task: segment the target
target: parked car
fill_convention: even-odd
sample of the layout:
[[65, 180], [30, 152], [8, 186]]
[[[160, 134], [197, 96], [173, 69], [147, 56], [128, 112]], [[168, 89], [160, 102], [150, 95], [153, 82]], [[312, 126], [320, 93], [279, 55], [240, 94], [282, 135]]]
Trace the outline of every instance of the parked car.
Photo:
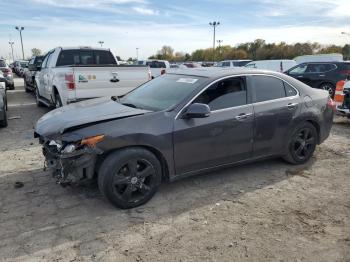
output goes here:
[[327, 90], [332, 97], [334, 97], [335, 87], [338, 81], [346, 79], [347, 75], [350, 74], [350, 62], [314, 62], [310, 63], [303, 63], [292, 68], [286, 71], [285, 73], [293, 77], [314, 88], [318, 88], [320, 89]]
[[8, 125], [7, 120], [7, 113], [6, 115], [7, 108], [7, 104], [6, 85], [6, 79], [0, 72], [0, 127], [5, 127]]
[[4, 59], [0, 59], [0, 72], [2, 72], [4, 79], [5, 77], [6, 88], [9, 89], [14, 89], [14, 85], [13, 74], [11, 68], [7, 65], [5, 60]]
[[137, 62], [138, 65], [142, 65], [149, 66], [151, 71], [152, 78], [154, 78], [166, 73], [166, 71], [170, 68], [170, 64], [168, 61], [164, 60], [141, 60]]
[[280, 60], [263, 60], [253, 61], [246, 64], [245, 67], [250, 68], [256, 69], [269, 70], [279, 72], [283, 72], [297, 65], [296, 61], [292, 60], [287, 60], [284, 59]]
[[349, 74], [347, 78], [344, 82], [343, 80], [338, 82], [336, 86], [336, 90], [334, 99], [337, 106], [337, 111], [339, 115], [345, 116], [350, 119], [350, 76]]
[[182, 64], [188, 68], [198, 68], [202, 67], [200, 63], [194, 62], [186, 62]]
[[281, 157], [293, 164], [303, 164], [310, 159], [317, 145], [321, 143], [329, 136], [333, 118], [334, 104], [326, 91], [311, 88], [297, 80], [281, 73], [255, 70], [190, 70], [186, 69], [166, 74], [142, 85], [119, 100], [115, 98], [102, 98], [70, 105], [47, 113], [37, 122], [34, 135], [39, 138], [47, 163], [60, 183], [72, 183], [97, 177], [100, 190], [107, 199], [116, 206], [122, 208], [130, 208], [138, 206], [150, 200], [157, 190], [161, 182], [165, 180], [173, 181], [184, 177], [234, 164], [240, 164], [268, 157]]
[[24, 60], [18, 60], [14, 62], [14, 71], [16, 74], [17, 75], [21, 77], [23, 76], [23, 72], [24, 68], [27, 68], [28, 66], [28, 61]]
[[183, 69], [188, 68], [184, 65], [182, 64], [170, 64], [170, 68], [175, 69]]
[[67, 48], [57, 47], [46, 54], [41, 66], [35, 76], [35, 90], [37, 105], [42, 105], [60, 107], [70, 103], [93, 98], [107, 96], [120, 96], [125, 94], [151, 78], [149, 68], [145, 66], [138, 66], [120, 65], [120, 67], [109, 49], [85, 47], [77, 47]]
[[24, 72], [24, 87], [26, 92], [34, 91], [35, 87], [35, 76], [37, 72], [38, 69], [40, 69], [43, 59], [43, 56], [34, 56], [29, 60], [28, 67]]
[[246, 65], [247, 64], [253, 60], [224, 60], [226, 61], [221, 61], [216, 64], [216, 67], [223, 67], [227, 68], [238, 67], [242, 67]]

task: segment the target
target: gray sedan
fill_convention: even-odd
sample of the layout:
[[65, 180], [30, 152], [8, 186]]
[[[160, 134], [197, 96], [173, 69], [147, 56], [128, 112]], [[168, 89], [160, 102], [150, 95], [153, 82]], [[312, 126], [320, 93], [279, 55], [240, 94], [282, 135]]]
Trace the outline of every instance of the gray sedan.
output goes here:
[[274, 72], [245, 69], [235, 70], [216, 69], [218, 70], [195, 69], [190, 71], [176, 70], [146, 83], [121, 98], [114, 97], [91, 100], [67, 106], [50, 112], [42, 117], [36, 125], [35, 134], [42, 144], [47, 166], [52, 170], [59, 183], [63, 184], [79, 182], [97, 177], [100, 190], [111, 203], [120, 208], [131, 208], [143, 204], [152, 198], [163, 180], [172, 181], [188, 176], [230, 165], [245, 163], [268, 157], [281, 157], [291, 164], [303, 164], [311, 158], [317, 145], [321, 143], [329, 136], [333, 118], [334, 104], [326, 91], [314, 89], [286, 75]]

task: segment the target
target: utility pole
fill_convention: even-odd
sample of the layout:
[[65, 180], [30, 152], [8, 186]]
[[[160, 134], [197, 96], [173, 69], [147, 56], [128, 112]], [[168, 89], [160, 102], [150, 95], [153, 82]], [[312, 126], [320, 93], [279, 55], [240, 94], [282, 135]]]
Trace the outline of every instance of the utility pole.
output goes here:
[[9, 43], [11, 47], [12, 59], [13, 61], [11, 62], [14, 62], [14, 57], [13, 48], [14, 42], [13, 41], [9, 41]]
[[215, 62], [215, 43], [216, 31], [216, 27], [220, 25], [220, 22], [216, 21], [212, 21], [214, 22], [210, 22], [209, 25], [213, 27], [213, 62]]
[[19, 31], [20, 35], [21, 43], [22, 51], [22, 55], [23, 61], [25, 59], [24, 56], [24, 51], [22, 37], [22, 33], [21, 33], [24, 29], [24, 27], [22, 27], [16, 26], [15, 29]]
[[104, 41], [98, 41], [98, 42], [101, 46], [102, 47], [104, 43]]
[[136, 51], [136, 59], [138, 62], [139, 58], [139, 49], [137, 46]]

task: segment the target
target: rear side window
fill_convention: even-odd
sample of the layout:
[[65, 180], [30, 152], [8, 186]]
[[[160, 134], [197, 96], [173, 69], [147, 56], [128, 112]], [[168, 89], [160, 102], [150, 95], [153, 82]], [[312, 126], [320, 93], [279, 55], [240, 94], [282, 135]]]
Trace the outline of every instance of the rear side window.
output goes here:
[[245, 78], [241, 77], [235, 77], [220, 81], [214, 84], [205, 90], [201, 95], [197, 97], [193, 103], [203, 103], [208, 105], [212, 111], [228, 108], [239, 106], [247, 104], [247, 91], [245, 83]]
[[330, 71], [336, 69], [336, 65], [332, 64], [324, 63], [317, 63], [313, 64], [309, 64], [307, 67], [306, 73], [322, 73]]
[[57, 66], [80, 65], [93, 65], [116, 64], [116, 62], [111, 52], [102, 50], [65, 50], [61, 51], [57, 62]]
[[254, 101], [256, 102], [260, 102], [277, 99], [285, 97], [286, 95], [284, 86], [283, 81], [277, 78], [272, 77], [268, 76], [253, 76], [254, 84]]

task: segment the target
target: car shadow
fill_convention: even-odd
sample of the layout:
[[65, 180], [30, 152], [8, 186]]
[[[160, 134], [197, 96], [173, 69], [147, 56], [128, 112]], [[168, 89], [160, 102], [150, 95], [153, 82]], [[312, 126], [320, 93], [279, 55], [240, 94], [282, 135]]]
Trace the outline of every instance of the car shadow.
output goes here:
[[[163, 183], [154, 198], [146, 204], [140, 207], [128, 210], [117, 209], [104, 200], [97, 187], [96, 183], [87, 184], [83, 186], [64, 188], [56, 184], [50, 174], [41, 170], [34, 170], [0, 177], [1, 206], [0, 211], [0, 234], [2, 239], [0, 243], [0, 253], [4, 259], [20, 259], [26, 256], [33, 256], [39, 252], [47, 252], [71, 245], [79, 245], [94, 240], [98, 236], [106, 234], [110, 237], [139, 224], [169, 222], [184, 214], [192, 213], [201, 208], [212, 208], [219, 203], [227, 201], [240, 202], [241, 195], [253, 193], [258, 190], [269, 189], [273, 190], [275, 184], [297, 174], [301, 170], [309, 169], [313, 164], [314, 160], [303, 166], [291, 166], [278, 159], [272, 159], [241, 166], [231, 167], [221, 170], [187, 178], [171, 183]], [[100, 251], [95, 249], [84, 250], [87, 255]], [[24, 187], [14, 188], [15, 182], [22, 182]], [[103, 250], [106, 246], [100, 245], [97, 249]]]

